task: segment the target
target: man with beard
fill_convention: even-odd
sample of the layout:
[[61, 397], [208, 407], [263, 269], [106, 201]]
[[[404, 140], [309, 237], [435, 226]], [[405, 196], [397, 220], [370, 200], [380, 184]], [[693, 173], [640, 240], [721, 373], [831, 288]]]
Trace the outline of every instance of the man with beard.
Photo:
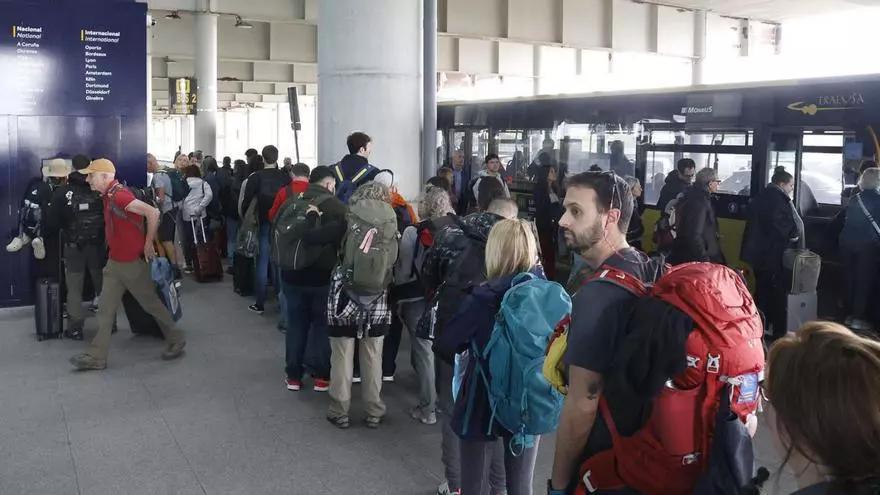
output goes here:
[[[636, 297], [624, 288], [610, 283], [587, 282], [573, 297], [573, 308], [565, 360], [569, 370], [569, 389], [560, 418], [552, 478], [549, 482], [548, 493], [559, 494], [571, 493], [577, 484], [579, 465], [591, 455], [611, 448], [611, 436], [600, 417], [597, 422], [599, 399], [603, 394], [603, 378], [611, 372], [612, 361], [622, 340], [630, 308]], [[626, 235], [634, 204], [631, 190], [623, 178], [611, 172], [586, 172], [568, 178], [564, 204], [565, 212], [559, 223], [568, 246], [580, 254], [591, 268], [613, 267], [651, 283], [659, 274], [658, 266], [642, 253], [627, 244]], [[614, 416], [621, 434], [629, 434], [639, 427], [641, 411], [626, 412], [620, 417]]]

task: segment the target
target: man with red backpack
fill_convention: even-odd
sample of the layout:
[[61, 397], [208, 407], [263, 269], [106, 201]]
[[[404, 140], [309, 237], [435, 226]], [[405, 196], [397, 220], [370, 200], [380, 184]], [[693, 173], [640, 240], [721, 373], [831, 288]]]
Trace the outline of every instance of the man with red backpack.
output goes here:
[[[569, 388], [559, 425], [551, 488], [565, 494], [575, 485], [579, 463], [583, 460], [585, 451], [607, 449], [610, 445], [608, 434], [596, 425], [599, 401], [604, 385], [604, 375], [608, 373], [616, 346], [622, 337], [632, 296], [623, 289], [609, 284], [586, 284], [574, 296], [568, 347], [565, 360], [569, 368]], [[564, 204], [565, 212], [559, 223], [564, 232], [566, 244], [584, 257], [586, 263], [594, 267], [610, 265], [646, 282], [652, 282], [657, 270], [643, 254], [627, 245], [626, 234], [633, 207], [632, 195], [624, 180], [611, 173], [589, 172], [569, 177]], [[632, 418], [629, 423], [637, 423], [640, 418]]]
[[[762, 330], [760, 320], [748, 291], [739, 275], [724, 266], [700, 263], [679, 266], [660, 276], [664, 267], [627, 245], [625, 237], [633, 205], [632, 195], [624, 180], [613, 173], [588, 172], [569, 178], [561, 226], [564, 230], [568, 246], [575, 249], [596, 272], [575, 294], [564, 362], [568, 367], [568, 393], [560, 420], [552, 478], [548, 482], [549, 494], [592, 493], [653, 494], [732, 493], [716, 486], [740, 486], [751, 477], [751, 443], [743, 421], [726, 421], [733, 414], [744, 420], [757, 410], [757, 385], [763, 365]], [[735, 474], [724, 480], [717, 473], [718, 462]], [[715, 449], [726, 449], [722, 456]]]

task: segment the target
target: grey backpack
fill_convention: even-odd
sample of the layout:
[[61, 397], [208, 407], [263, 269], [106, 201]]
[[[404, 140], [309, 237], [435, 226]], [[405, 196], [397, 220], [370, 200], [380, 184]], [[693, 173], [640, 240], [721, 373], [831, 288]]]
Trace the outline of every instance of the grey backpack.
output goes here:
[[347, 230], [343, 245], [343, 255], [341, 263], [343, 286], [350, 294], [361, 296], [379, 296], [387, 289], [392, 279], [392, 270], [398, 256], [398, 235], [396, 215], [390, 205], [378, 200], [361, 200], [349, 208], [347, 216]]
[[242, 218], [236, 240], [236, 253], [248, 258], [253, 258], [257, 256], [259, 248], [259, 230], [260, 228], [257, 207], [258, 201], [256, 197], [251, 202]]

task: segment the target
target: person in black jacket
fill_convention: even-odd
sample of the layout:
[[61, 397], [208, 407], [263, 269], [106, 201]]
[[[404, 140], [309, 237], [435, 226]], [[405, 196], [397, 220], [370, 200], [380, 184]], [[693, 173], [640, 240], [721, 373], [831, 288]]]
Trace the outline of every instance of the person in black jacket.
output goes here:
[[90, 165], [89, 157], [78, 155], [73, 158], [74, 171], [69, 174], [67, 183], [54, 190], [47, 222], [49, 230], [55, 232], [60, 230], [63, 253], [66, 287], [66, 305], [69, 316], [68, 324], [63, 336], [76, 340], [83, 340], [84, 313], [82, 307], [82, 298], [86, 272], [90, 277], [96, 294], [100, 293], [102, 286], [102, 271], [106, 262], [105, 231], [103, 209], [103, 201], [99, 193], [92, 191], [84, 175], [78, 172]]
[[642, 238], [644, 234], [644, 227], [641, 215], [641, 210], [638, 199], [642, 196], [643, 190], [640, 181], [636, 178], [632, 176], [626, 176], [624, 179], [629, 186], [633, 196], [634, 205], [632, 214], [626, 235], [628, 244], [638, 250], [642, 250]]
[[673, 264], [697, 261], [725, 264], [725, 260], [721, 247], [717, 218], [711, 200], [711, 195], [717, 192], [720, 181], [715, 170], [711, 168], [705, 168], [696, 173], [695, 185], [686, 192], [681, 205], [678, 207], [676, 217], [677, 235], [668, 261]]
[[751, 203], [744, 233], [741, 251], [741, 259], [751, 264], [756, 280], [756, 303], [765, 316], [769, 327], [773, 327], [773, 339], [781, 337], [786, 333], [785, 310], [787, 285], [784, 280], [783, 255], [786, 249], [794, 246], [801, 236], [801, 223], [793, 204], [791, 196], [794, 190], [794, 177], [782, 167], [778, 167], [772, 177], [771, 182]]
[[563, 211], [558, 183], [557, 170], [554, 165], [545, 165], [537, 168], [537, 179], [534, 190], [535, 212], [535, 223], [538, 234], [545, 273], [549, 280], [554, 280], [556, 273], [555, 267], [558, 233], [558, 222], [562, 215]]
[[[278, 168], [278, 149], [274, 146], [270, 145], [263, 148], [262, 155], [264, 163], [263, 169], [256, 172], [247, 179], [242, 204], [242, 211], [246, 211], [252, 201], [258, 201], [258, 218], [260, 226], [259, 237], [259, 247], [256, 264], [255, 287], [255, 303], [247, 308], [255, 313], [262, 314], [264, 310], [269, 273], [276, 273], [274, 267], [270, 272], [269, 243], [271, 226], [268, 217], [268, 213], [279, 190], [291, 182], [290, 176]], [[281, 284], [276, 281], [276, 286]]]
[[657, 206], [661, 213], [664, 211], [668, 203], [686, 190], [693, 182], [696, 172], [696, 164], [691, 158], [682, 158], [677, 162], [676, 169], [669, 174], [666, 178], [658, 199]]
[[[311, 202], [323, 198], [319, 206], [310, 206], [307, 216], [308, 228], [301, 239], [305, 245], [318, 247], [321, 251], [314, 265], [298, 270], [283, 270], [281, 275], [287, 312], [286, 351], [286, 385], [288, 390], [297, 391], [301, 390], [305, 364], [312, 369], [314, 382], [313, 387], [316, 392], [324, 392], [329, 389], [330, 369], [330, 351], [326, 310], [331, 274], [337, 260], [337, 254], [346, 230], [346, 206], [334, 196], [336, 183], [333, 171], [328, 166], [318, 166], [310, 173], [308, 189], [303, 193], [303, 198]], [[314, 362], [304, 363], [304, 356], [310, 356]], [[320, 226], [316, 226], [320, 218]]]

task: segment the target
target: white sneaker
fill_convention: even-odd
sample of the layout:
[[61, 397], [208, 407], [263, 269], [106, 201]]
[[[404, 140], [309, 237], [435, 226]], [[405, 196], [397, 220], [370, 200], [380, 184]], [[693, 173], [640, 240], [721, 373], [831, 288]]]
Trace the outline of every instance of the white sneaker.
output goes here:
[[850, 328], [856, 331], [868, 332], [872, 331], [873, 327], [871, 323], [867, 321], [858, 318], [854, 318], [850, 323]]
[[15, 237], [6, 247], [7, 252], [17, 252], [23, 248], [25, 244], [20, 237]]
[[38, 237], [33, 239], [32, 244], [33, 253], [35, 258], [39, 260], [45, 259], [46, 253], [45, 246], [42, 238]]
[[443, 483], [439, 485], [437, 491], [437, 495], [460, 495], [461, 490], [451, 491], [448, 484], [448, 481], [444, 481]]

